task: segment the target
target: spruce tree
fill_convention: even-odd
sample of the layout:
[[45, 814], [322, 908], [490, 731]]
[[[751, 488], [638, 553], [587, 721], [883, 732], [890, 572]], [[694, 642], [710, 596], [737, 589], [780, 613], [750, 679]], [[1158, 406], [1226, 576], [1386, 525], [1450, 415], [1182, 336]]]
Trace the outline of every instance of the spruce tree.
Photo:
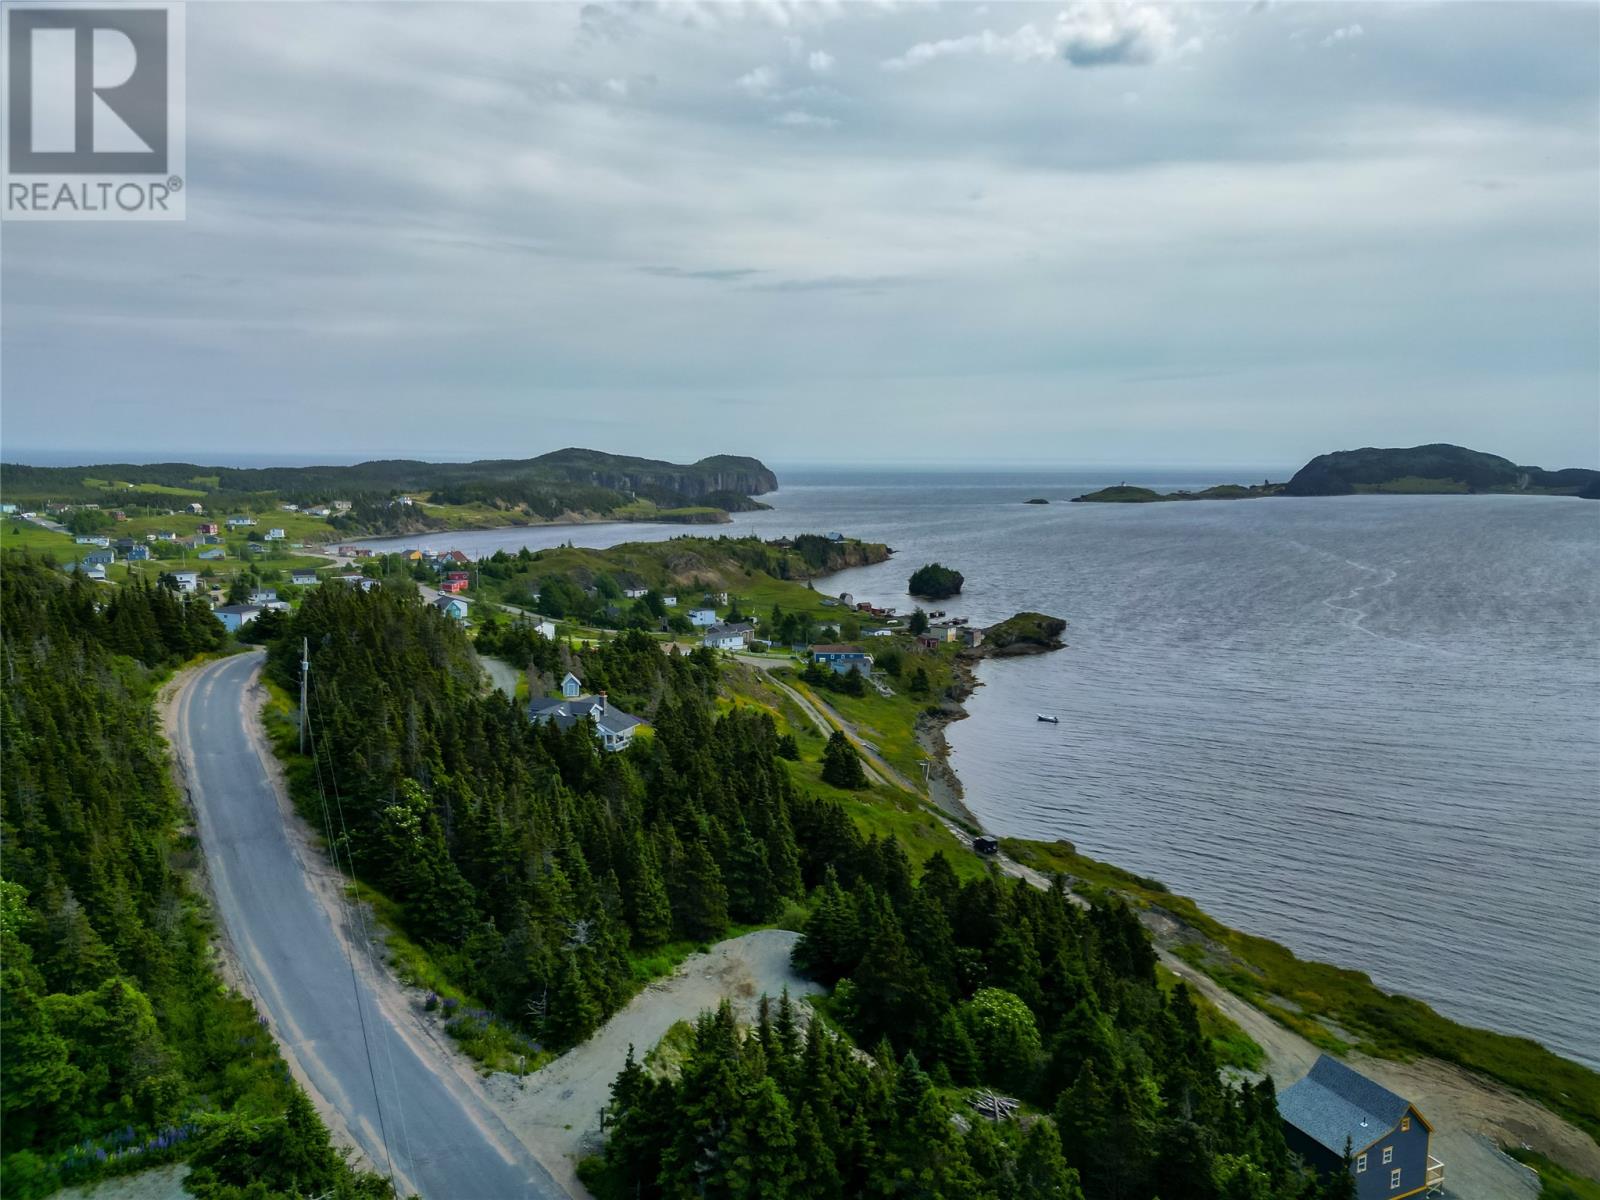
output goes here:
[[836, 729], [831, 736], [824, 751], [821, 776], [823, 781], [835, 787], [848, 790], [858, 790], [867, 787], [866, 778], [858, 755], [842, 731]]

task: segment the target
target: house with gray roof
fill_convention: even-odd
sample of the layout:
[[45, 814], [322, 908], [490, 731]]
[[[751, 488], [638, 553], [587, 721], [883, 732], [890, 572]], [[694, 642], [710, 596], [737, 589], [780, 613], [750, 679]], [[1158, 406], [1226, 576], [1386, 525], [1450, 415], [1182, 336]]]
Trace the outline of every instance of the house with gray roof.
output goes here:
[[530, 721], [540, 724], [553, 723], [564, 731], [584, 721], [590, 722], [595, 735], [606, 751], [620, 751], [627, 747], [638, 729], [647, 725], [645, 721], [612, 706], [604, 692], [591, 695], [578, 694], [582, 683], [570, 671], [562, 681], [563, 696], [530, 699], [527, 710]]
[[1322, 1054], [1305, 1077], [1278, 1095], [1278, 1105], [1288, 1146], [1319, 1171], [1329, 1173], [1346, 1171], [1346, 1152], [1359, 1200], [1399, 1200], [1403, 1198], [1443, 1191], [1444, 1164], [1429, 1153], [1432, 1127], [1410, 1102], [1335, 1059]]
[[715, 625], [706, 630], [702, 638], [702, 645], [709, 648], [733, 651], [737, 651], [748, 647], [753, 637], [753, 626], [748, 623], [725, 623]]

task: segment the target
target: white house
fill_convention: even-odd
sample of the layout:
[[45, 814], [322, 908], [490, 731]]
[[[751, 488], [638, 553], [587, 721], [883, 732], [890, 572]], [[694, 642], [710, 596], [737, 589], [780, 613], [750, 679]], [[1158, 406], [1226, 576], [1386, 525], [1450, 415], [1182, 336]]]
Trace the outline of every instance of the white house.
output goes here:
[[886, 629], [874, 629], [867, 632], [867, 636], [876, 637], [892, 637], [894, 634], [894, 630]]
[[643, 597], [647, 594], [648, 589], [641, 587], [631, 587], [624, 590], [624, 597], [630, 599], [639, 599]]
[[264, 536], [267, 541], [282, 540], [286, 539], [286, 531], [282, 528], [275, 527], [269, 529]]
[[190, 571], [181, 571], [171, 573], [179, 591], [187, 593], [193, 593], [197, 591], [198, 585], [198, 573]]
[[231, 528], [238, 528], [253, 527], [257, 525], [257, 521], [254, 518], [245, 516], [230, 516], [226, 522], [227, 526]]
[[291, 582], [297, 586], [315, 586], [318, 581], [318, 574], [313, 570], [300, 569], [291, 572]]
[[278, 600], [276, 589], [258, 589], [251, 592], [249, 598], [248, 604], [259, 607]]
[[101, 547], [108, 547], [110, 544], [110, 540], [107, 536], [89, 535], [81, 535], [74, 538], [76, 544], [81, 545], [89, 545]]
[[666, 607], [677, 607], [678, 603], [678, 597], [675, 595], [663, 597], [663, 605]]
[[712, 608], [700, 607], [690, 610], [689, 617], [691, 624], [696, 627], [709, 628], [717, 624], [718, 620], [716, 610]]
[[718, 625], [709, 628], [702, 639], [702, 645], [709, 648], [731, 651], [737, 651], [745, 648], [749, 645], [752, 635], [752, 626], [746, 623]]
[[262, 611], [259, 607], [251, 605], [226, 605], [216, 609], [215, 614], [229, 632], [236, 632], [244, 625], [256, 620]]

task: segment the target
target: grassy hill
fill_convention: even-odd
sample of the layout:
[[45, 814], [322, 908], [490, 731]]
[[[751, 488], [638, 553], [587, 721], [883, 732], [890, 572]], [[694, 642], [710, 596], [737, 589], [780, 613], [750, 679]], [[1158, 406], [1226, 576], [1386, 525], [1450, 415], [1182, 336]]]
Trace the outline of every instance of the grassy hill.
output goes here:
[[157, 517], [194, 502], [213, 514], [268, 512], [288, 502], [304, 508], [344, 502], [322, 527], [326, 534], [317, 539], [528, 523], [572, 518], [658, 520], [681, 523], [721, 523], [729, 512], [761, 507], [752, 497], [777, 489], [777, 477], [756, 458], [718, 454], [687, 465], [579, 449], [567, 449], [527, 459], [495, 459], [463, 463], [381, 460], [352, 465], [240, 469], [183, 463], [94, 465], [78, 467], [3, 466], [0, 495], [24, 509], [42, 509], [49, 504], [90, 505]]

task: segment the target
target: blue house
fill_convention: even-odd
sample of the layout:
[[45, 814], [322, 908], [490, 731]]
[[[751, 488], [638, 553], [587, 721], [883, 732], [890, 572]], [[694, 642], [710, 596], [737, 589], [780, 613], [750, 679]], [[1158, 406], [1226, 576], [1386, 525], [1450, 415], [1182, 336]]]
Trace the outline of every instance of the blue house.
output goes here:
[[135, 544], [127, 550], [126, 557], [129, 561], [146, 561], [151, 559], [151, 552], [148, 546]]
[[1443, 1190], [1444, 1165], [1429, 1154], [1430, 1125], [1410, 1102], [1327, 1055], [1320, 1056], [1307, 1075], [1277, 1097], [1287, 1144], [1311, 1165], [1325, 1173], [1345, 1170], [1345, 1155], [1348, 1148], [1358, 1200], [1394, 1200]]
[[858, 647], [838, 644], [824, 644], [811, 646], [811, 655], [814, 662], [830, 667], [836, 674], [845, 674], [851, 671], [857, 671], [864, 674], [871, 674], [873, 658]]

